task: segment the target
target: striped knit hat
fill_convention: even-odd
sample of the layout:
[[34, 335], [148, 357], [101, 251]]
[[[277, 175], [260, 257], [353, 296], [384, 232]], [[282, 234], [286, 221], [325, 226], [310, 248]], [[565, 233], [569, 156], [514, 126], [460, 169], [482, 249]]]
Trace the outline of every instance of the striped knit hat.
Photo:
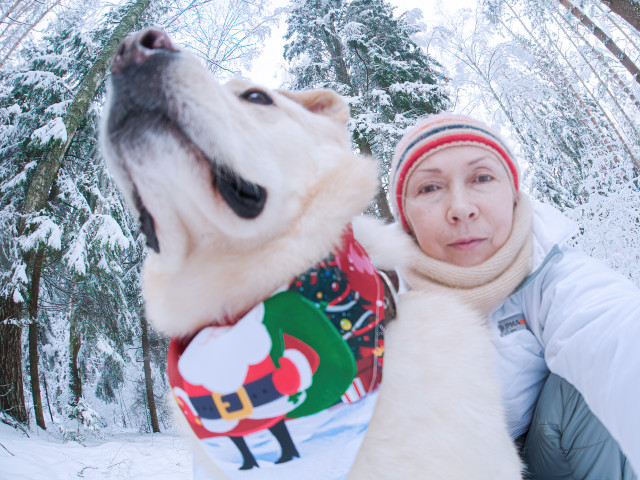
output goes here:
[[410, 233], [410, 228], [405, 215], [405, 202], [404, 196], [407, 182], [413, 170], [428, 156], [446, 148], [453, 146], [470, 145], [488, 149], [504, 162], [506, 170], [513, 182], [515, 194], [519, 188], [519, 168], [514, 156], [500, 135], [493, 129], [481, 122], [462, 115], [444, 113], [429, 116], [421, 120], [405, 134], [396, 147], [390, 170], [390, 197], [392, 210], [396, 219], [401, 221], [403, 229]]

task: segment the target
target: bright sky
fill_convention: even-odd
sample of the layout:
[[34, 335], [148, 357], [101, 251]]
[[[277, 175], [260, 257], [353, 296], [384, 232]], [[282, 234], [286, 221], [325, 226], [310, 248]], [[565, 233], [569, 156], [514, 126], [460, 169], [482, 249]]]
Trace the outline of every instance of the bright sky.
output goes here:
[[[284, 42], [283, 36], [286, 30], [286, 24], [283, 18], [278, 27], [272, 29], [272, 35], [266, 42], [262, 55], [254, 61], [252, 69], [244, 74], [254, 82], [258, 83], [270, 88], [276, 88], [281, 85], [284, 71], [284, 61], [282, 57]], [[408, 10], [418, 8], [422, 10], [425, 23], [432, 25], [440, 19], [439, 11], [450, 12], [463, 8], [475, 8], [478, 0], [451, 0], [443, 3], [443, 0], [386, 0], [396, 7], [395, 14], [399, 15]], [[272, 4], [274, 8], [286, 6], [290, 0], [273, 0]]]

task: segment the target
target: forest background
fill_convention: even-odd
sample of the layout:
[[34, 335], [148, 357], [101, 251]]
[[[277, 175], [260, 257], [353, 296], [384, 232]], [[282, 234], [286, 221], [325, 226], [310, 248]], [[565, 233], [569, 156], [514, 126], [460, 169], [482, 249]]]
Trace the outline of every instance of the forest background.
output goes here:
[[[352, 116], [349, 124], [355, 153], [373, 155], [379, 161], [380, 191], [366, 212], [390, 220], [386, 199], [386, 173], [393, 147], [406, 127], [423, 115], [445, 110], [474, 115], [500, 128], [524, 164], [523, 188], [540, 201], [553, 204], [578, 223], [580, 234], [572, 241], [640, 285], [640, 2], [636, 0], [479, 0], [466, 9], [438, 14], [437, 4], [424, 15], [420, 9], [396, 9], [385, 0], [293, 0], [276, 8], [266, 0], [1, 0], [0, 5], [0, 421], [27, 436], [47, 432], [47, 438], [83, 444], [115, 434], [173, 431], [166, 396], [165, 355], [168, 341], [148, 326], [140, 294], [140, 267], [147, 250], [137, 222], [115, 187], [98, 150], [98, 128], [110, 58], [121, 39], [129, 32], [154, 25], [167, 31], [176, 44], [193, 50], [221, 81], [250, 71], [254, 81], [277, 82], [290, 89], [331, 87], [350, 101]], [[269, 71], [263, 60], [251, 69], [272, 33], [284, 31], [282, 55]]]

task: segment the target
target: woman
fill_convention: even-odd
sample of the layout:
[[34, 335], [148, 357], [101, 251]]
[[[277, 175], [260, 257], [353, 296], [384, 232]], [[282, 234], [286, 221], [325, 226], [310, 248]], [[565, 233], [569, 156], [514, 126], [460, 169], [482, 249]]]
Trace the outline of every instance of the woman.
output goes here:
[[485, 124], [463, 116], [442, 114], [425, 118], [402, 138], [396, 150], [390, 173], [390, 197], [395, 217], [416, 242], [409, 269], [401, 273], [411, 288], [433, 291], [447, 289], [488, 317], [499, 355], [498, 369], [510, 433], [519, 443], [530, 479], [628, 480], [637, 478], [632, 468], [640, 472], [640, 292], [630, 281], [566, 243], [576, 230], [557, 210], [530, 200], [520, 189], [518, 163], [500, 135]]

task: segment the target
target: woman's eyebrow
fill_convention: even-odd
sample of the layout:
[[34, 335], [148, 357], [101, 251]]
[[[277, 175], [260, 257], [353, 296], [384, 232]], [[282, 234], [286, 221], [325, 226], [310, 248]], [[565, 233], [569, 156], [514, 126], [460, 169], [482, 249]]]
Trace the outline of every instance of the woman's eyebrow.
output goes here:
[[482, 155], [482, 156], [471, 160], [466, 164], [470, 166], [471, 166], [484, 160], [488, 159], [492, 159], [493, 158], [489, 155]]
[[430, 167], [422, 166], [418, 166], [415, 171], [416, 172], [435, 173], [440, 173], [443, 171], [439, 168], [435, 167], [428, 168]]

